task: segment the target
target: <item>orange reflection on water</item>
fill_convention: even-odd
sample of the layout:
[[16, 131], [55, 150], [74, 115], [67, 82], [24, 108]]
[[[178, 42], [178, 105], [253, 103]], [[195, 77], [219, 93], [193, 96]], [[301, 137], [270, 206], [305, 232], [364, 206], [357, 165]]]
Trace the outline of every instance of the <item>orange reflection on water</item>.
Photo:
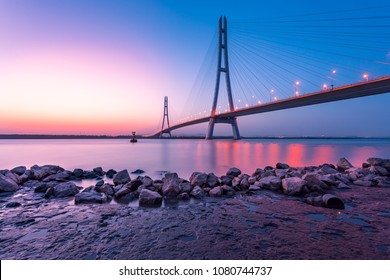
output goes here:
[[301, 167], [305, 165], [304, 161], [305, 155], [305, 145], [301, 144], [291, 144], [287, 146], [287, 155], [286, 162], [290, 165], [294, 167]]
[[316, 165], [320, 165], [326, 163], [332, 163], [332, 162], [336, 155], [335, 154], [335, 147], [328, 145], [320, 145], [314, 149], [313, 157], [311, 161], [312, 163]]
[[265, 160], [267, 165], [269, 165], [273, 166], [278, 162], [280, 161], [280, 144], [278, 144], [272, 143], [268, 145], [268, 154]]

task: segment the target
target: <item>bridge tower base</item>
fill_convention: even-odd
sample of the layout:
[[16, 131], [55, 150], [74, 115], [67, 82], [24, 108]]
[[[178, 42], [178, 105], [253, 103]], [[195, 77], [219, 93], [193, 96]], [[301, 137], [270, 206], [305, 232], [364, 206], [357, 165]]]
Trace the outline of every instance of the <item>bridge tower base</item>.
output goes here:
[[213, 139], [214, 127], [215, 123], [227, 123], [232, 125], [233, 135], [234, 139], [240, 139], [240, 135], [239, 131], [236, 117], [230, 118], [219, 118], [216, 114], [216, 110], [218, 99], [220, 83], [221, 75], [223, 72], [225, 75], [226, 88], [227, 92], [230, 111], [235, 111], [234, 107], [230, 79], [230, 74], [228, 60], [228, 52], [227, 29], [227, 21], [225, 16], [221, 16], [219, 20], [218, 31], [218, 59], [216, 81], [213, 103], [211, 113], [211, 117], [209, 123], [208, 132], [205, 139]]

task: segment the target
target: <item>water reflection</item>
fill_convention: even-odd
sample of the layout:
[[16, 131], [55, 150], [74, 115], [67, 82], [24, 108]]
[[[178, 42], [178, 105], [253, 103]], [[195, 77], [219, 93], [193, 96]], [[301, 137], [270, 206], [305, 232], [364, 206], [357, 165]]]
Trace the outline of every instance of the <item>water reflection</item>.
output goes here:
[[246, 173], [251, 173], [258, 167], [263, 168], [268, 165], [275, 166], [277, 162], [282, 162], [298, 167], [328, 163], [335, 164], [340, 157], [345, 157], [350, 160], [352, 164], [359, 166], [369, 157], [377, 157], [390, 158], [390, 140], [364, 140], [360, 139], [352, 140], [312, 140], [288, 139], [242, 140], [238, 141], [226, 140], [147, 140], [141, 139], [138, 143], [132, 145], [126, 140], [0, 140], [0, 169], [11, 168], [20, 165], [25, 165], [29, 167], [35, 164], [56, 164], [71, 170], [77, 167], [89, 170], [99, 165], [106, 170], [112, 168], [117, 170], [126, 169], [132, 171], [139, 168], [145, 170], [147, 175], [154, 177], [159, 176], [157, 171], [173, 171], [187, 179], [193, 171], [212, 172], [219, 176], [225, 174], [228, 168], [236, 166]]

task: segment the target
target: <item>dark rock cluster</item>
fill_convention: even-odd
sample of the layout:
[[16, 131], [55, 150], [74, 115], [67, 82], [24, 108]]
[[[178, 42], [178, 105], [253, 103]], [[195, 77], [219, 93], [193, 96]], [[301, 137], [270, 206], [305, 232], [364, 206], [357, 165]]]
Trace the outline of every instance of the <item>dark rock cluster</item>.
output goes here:
[[[367, 187], [390, 187], [390, 159], [370, 158], [360, 167], [354, 167], [346, 158], [341, 158], [336, 165], [328, 164], [298, 168], [282, 163], [277, 163], [275, 167], [268, 166], [263, 169], [257, 168], [253, 174], [243, 174], [237, 167], [230, 168], [225, 175], [219, 177], [212, 173], [193, 172], [188, 180], [179, 177], [177, 173], [166, 173], [162, 179], [154, 180], [147, 176], [139, 176], [143, 173], [138, 170], [131, 174], [138, 174], [137, 178], [131, 179], [130, 174], [127, 170], [116, 171], [112, 169], [105, 172], [101, 167], [97, 167], [90, 171], [83, 170], [78, 168], [70, 171], [55, 165], [33, 166], [29, 169], [23, 166], [16, 167], [11, 170], [0, 170], [0, 192], [14, 192], [22, 188], [30, 189], [36, 193], [41, 193], [46, 198], [74, 197], [75, 203], [106, 203], [113, 199], [126, 203], [138, 198], [140, 206], [160, 206], [163, 200], [171, 201], [186, 200], [191, 198], [200, 199], [206, 196], [215, 197], [231, 197], [237, 194], [251, 195], [266, 190], [282, 193], [288, 196], [301, 197], [303, 201], [314, 206], [343, 209], [345, 203], [335, 194], [340, 190], [352, 188], [356, 185]], [[96, 185], [83, 189], [74, 183], [84, 179], [97, 179]], [[9, 202], [6, 207], [17, 207], [21, 204]]]

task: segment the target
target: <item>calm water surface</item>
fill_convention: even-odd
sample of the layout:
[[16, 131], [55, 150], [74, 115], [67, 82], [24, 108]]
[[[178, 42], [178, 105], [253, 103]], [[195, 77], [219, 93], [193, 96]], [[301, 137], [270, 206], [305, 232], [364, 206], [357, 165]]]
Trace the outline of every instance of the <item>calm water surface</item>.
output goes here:
[[90, 170], [100, 165], [105, 170], [112, 168], [119, 170], [126, 168], [130, 171], [141, 169], [154, 178], [160, 177], [161, 171], [173, 171], [178, 173], [180, 177], [188, 178], [193, 171], [213, 172], [221, 177], [231, 166], [239, 167], [244, 173], [251, 173], [258, 167], [263, 168], [268, 165], [274, 166], [278, 162], [282, 162], [298, 167], [328, 163], [336, 163], [340, 157], [345, 157], [350, 160], [352, 164], [359, 166], [370, 157], [390, 158], [390, 139], [293, 139], [242, 140], [238, 141], [228, 140], [150, 140], [140, 139], [138, 143], [132, 144], [127, 140], [112, 139], [106, 140], [0, 140], [0, 169], [8, 169], [21, 165], [29, 167], [35, 164], [56, 164], [72, 171], [76, 167]]

